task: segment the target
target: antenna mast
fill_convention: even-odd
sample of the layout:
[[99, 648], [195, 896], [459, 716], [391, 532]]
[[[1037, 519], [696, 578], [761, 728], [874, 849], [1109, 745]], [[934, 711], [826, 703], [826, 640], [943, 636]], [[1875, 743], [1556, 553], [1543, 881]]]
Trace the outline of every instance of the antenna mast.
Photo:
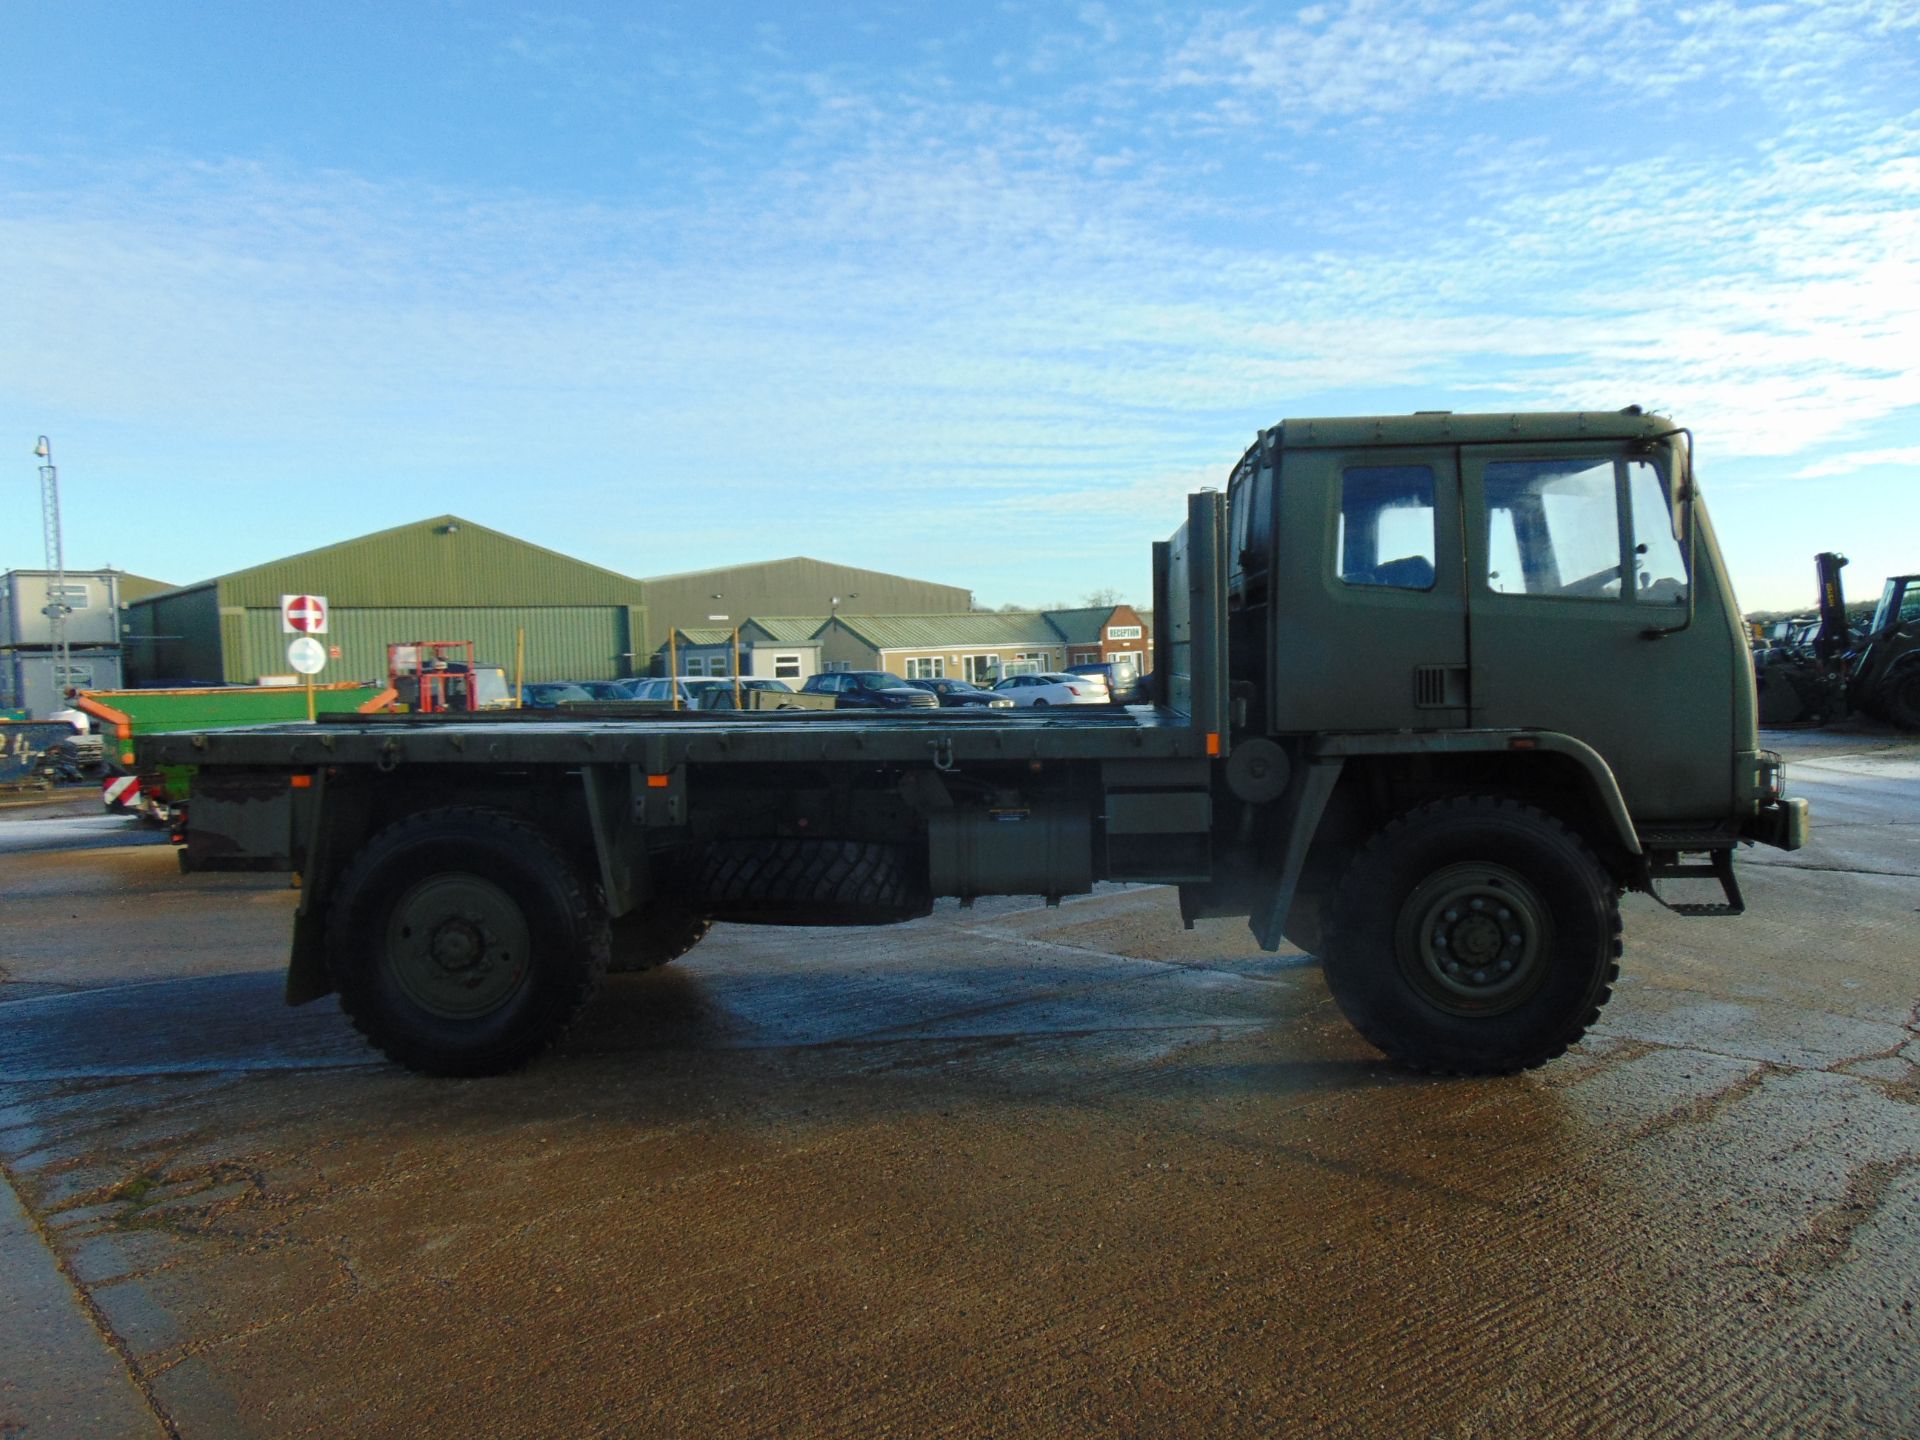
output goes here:
[[57, 700], [64, 709], [66, 684], [72, 673], [66, 618], [72, 608], [68, 601], [59, 506], [58, 473], [52, 459], [48, 436], [40, 435], [33, 453], [42, 461], [39, 467], [46, 565], [53, 575], [44, 612], [48, 619], [55, 657], [54, 691]]

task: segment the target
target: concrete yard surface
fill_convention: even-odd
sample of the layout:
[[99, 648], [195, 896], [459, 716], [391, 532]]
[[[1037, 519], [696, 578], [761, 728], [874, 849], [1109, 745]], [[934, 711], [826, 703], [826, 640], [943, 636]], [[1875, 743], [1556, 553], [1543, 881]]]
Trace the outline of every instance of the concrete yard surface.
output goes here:
[[560, 1052], [511, 1078], [443, 1082], [409, 1075], [367, 1050], [331, 1002], [284, 1008], [280, 972], [294, 896], [281, 876], [181, 876], [163, 836], [81, 811], [0, 816], [0, 1163], [19, 1204], [0, 1221], [9, 1320], [0, 1373], [0, 1436], [1160, 1436], [1914, 1436], [1920, 1425], [1920, 746], [1875, 732], [1784, 736], [1791, 788], [1814, 799], [1815, 843], [1799, 853], [1742, 852], [1746, 917], [1689, 920], [1630, 896], [1623, 978], [1590, 1038], [1563, 1060], [1509, 1080], [1430, 1080], [1392, 1069], [1345, 1025], [1310, 956], [1260, 953], [1239, 921], [1181, 930], [1171, 890], [1111, 887], [1057, 907], [986, 901], [893, 929], [816, 931], [724, 926], [666, 970], [613, 979]]

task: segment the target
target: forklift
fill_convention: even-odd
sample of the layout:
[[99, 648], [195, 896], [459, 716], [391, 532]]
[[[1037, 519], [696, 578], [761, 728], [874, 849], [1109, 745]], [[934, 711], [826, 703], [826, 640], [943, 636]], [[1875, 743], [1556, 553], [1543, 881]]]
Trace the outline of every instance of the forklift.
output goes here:
[[396, 710], [420, 713], [470, 712], [517, 708], [503, 667], [476, 665], [472, 641], [415, 641], [388, 645], [388, 678], [398, 697]]

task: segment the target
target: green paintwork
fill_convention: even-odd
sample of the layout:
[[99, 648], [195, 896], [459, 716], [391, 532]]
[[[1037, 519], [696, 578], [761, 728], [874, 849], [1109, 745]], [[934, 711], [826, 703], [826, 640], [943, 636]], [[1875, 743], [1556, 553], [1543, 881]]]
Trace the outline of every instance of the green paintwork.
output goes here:
[[483, 658], [511, 666], [519, 633], [526, 631], [527, 680], [609, 678], [631, 674], [631, 653], [645, 653], [646, 612], [643, 583], [448, 514], [313, 550], [135, 601], [126, 607], [129, 677], [141, 683], [255, 683], [261, 676], [287, 673], [278, 604], [285, 593], [326, 595], [333, 613], [328, 640], [344, 652], [326, 673], [344, 680], [384, 675], [386, 644], [421, 637], [473, 640]]
[[[1602, 757], [1636, 823], [1684, 823], [1736, 816], [1750, 801], [1738, 755], [1757, 749], [1750, 652], [1704, 503], [1692, 505], [1692, 602], [1675, 599], [1670, 588], [1620, 583], [1647, 565], [1638, 547], [1677, 543], [1645, 528], [1654, 522], [1633, 510], [1631, 483], [1651, 466], [1670, 487], [1687, 475], [1684, 437], [1663, 417], [1622, 412], [1531, 415], [1446, 415], [1287, 421], [1262, 437], [1235, 473], [1235, 488], [1273, 484], [1271, 588], [1265, 597], [1273, 617], [1264, 627], [1265, 732], [1281, 737], [1341, 731], [1410, 732], [1523, 729], [1575, 737]], [[1494, 507], [1493, 476], [1523, 465], [1613, 468], [1606, 519], [1620, 535], [1604, 552], [1611, 571], [1518, 593], [1519, 577], [1489, 578], [1503, 563], [1489, 546], [1508, 512]], [[1342, 487], [1353, 474], [1402, 469], [1432, 475], [1432, 548], [1419, 584], [1361, 583], [1340, 548]], [[1392, 549], [1413, 547], [1403, 532]]]
[[[106, 710], [125, 718], [135, 739], [163, 733], [208, 731], [307, 719], [307, 691], [301, 686], [237, 686], [162, 690], [87, 691], [82, 708], [112, 724]], [[385, 693], [384, 683], [314, 687], [315, 712], [325, 714], [353, 714]]]

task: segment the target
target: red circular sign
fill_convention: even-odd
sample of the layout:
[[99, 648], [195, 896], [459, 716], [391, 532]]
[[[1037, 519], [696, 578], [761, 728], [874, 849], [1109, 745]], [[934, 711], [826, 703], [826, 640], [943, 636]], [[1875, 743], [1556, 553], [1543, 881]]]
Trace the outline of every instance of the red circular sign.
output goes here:
[[326, 625], [326, 610], [324, 600], [320, 597], [308, 595], [294, 596], [288, 605], [286, 613], [288, 623], [295, 632], [304, 633], [324, 632]]

